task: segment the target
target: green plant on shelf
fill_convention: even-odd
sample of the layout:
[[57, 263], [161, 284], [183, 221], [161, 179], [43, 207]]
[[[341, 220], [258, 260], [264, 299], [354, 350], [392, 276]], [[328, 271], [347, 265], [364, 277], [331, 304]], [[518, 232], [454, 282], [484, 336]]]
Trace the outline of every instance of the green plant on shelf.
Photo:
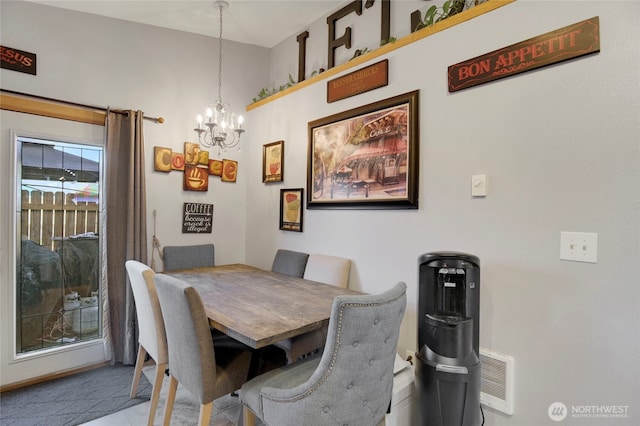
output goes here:
[[383, 45], [394, 43], [396, 42], [396, 38], [395, 37], [391, 37], [387, 40], [383, 40], [380, 42], [380, 46], [385, 46]]
[[[436, 23], [444, 20], [465, 10], [483, 3], [488, 0], [446, 0], [441, 7], [433, 5], [426, 11], [423, 18], [414, 30], [415, 31], [432, 26]], [[252, 99], [254, 103], [265, 99], [297, 84], [290, 73], [288, 82], [276, 88], [271, 88], [265, 87], [260, 90], [257, 96]], [[349, 61], [371, 51], [366, 47], [360, 49], [356, 49]], [[396, 37], [391, 37], [387, 40], [381, 40], [380, 46], [396, 42]], [[324, 67], [314, 71], [309, 75], [312, 77], [325, 71]]]
[[433, 4], [425, 13], [424, 17], [415, 29], [415, 31], [432, 26], [436, 23], [448, 18], [474, 6], [484, 3], [486, 0], [462, 0], [446, 0], [440, 8]]

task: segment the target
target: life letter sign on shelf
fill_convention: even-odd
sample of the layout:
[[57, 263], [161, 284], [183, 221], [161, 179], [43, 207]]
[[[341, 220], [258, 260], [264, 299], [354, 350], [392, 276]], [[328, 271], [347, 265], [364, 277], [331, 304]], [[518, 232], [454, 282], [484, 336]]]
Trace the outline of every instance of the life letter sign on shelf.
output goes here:
[[388, 84], [388, 59], [379, 62], [361, 69], [332, 80], [327, 83], [327, 102], [329, 103], [385, 86]]
[[1, 55], [0, 67], [6, 69], [36, 75], [36, 54], [0, 45]]
[[191, 203], [184, 203], [183, 212], [183, 220], [182, 233], [212, 233], [213, 211], [213, 204]]
[[530, 39], [448, 67], [448, 76], [449, 92], [453, 92], [495, 80], [600, 51], [599, 16], [589, 19]]

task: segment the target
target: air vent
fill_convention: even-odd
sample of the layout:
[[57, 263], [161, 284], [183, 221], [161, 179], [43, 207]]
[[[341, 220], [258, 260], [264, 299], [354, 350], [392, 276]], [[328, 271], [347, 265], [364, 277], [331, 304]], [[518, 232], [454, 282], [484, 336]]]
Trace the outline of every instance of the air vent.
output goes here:
[[513, 397], [514, 387], [513, 383], [514, 369], [514, 361], [513, 357], [489, 351], [484, 349], [480, 349], [481, 373], [481, 404], [495, 409], [509, 415], [513, 415]]

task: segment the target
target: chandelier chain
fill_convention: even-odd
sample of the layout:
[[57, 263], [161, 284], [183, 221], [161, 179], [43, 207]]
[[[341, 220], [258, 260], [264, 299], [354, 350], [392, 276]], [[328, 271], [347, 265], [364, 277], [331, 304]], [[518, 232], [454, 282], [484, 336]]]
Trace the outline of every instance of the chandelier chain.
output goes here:
[[221, 93], [222, 81], [222, 60], [223, 56], [222, 52], [223, 46], [222, 40], [223, 28], [223, 7], [222, 3], [219, 7], [219, 41], [218, 74], [218, 104], [222, 105], [222, 97]]
[[217, 99], [214, 104], [210, 104], [206, 112], [206, 119], [205, 123], [201, 114], [196, 117], [197, 127], [193, 129], [197, 133], [199, 142], [204, 148], [212, 148], [217, 147], [219, 155], [221, 148], [225, 150], [239, 145], [241, 135], [246, 131], [241, 127], [244, 120], [241, 114], [237, 116], [230, 111], [229, 104], [225, 103], [222, 98], [222, 77], [223, 55], [223, 9], [229, 6], [225, 0], [218, 0], [213, 3], [219, 10], [218, 64], [218, 90]]

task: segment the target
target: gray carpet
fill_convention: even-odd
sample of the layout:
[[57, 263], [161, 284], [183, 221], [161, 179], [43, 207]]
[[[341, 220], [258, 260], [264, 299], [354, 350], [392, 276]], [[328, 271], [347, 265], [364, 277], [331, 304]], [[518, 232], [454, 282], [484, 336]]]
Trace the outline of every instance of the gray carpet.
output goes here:
[[3, 393], [0, 396], [0, 425], [5, 426], [74, 426], [124, 409], [149, 400], [152, 386], [143, 373], [140, 381], [137, 398], [131, 399], [129, 395], [135, 367], [118, 364], [114, 366], [107, 366], [54, 380]]

